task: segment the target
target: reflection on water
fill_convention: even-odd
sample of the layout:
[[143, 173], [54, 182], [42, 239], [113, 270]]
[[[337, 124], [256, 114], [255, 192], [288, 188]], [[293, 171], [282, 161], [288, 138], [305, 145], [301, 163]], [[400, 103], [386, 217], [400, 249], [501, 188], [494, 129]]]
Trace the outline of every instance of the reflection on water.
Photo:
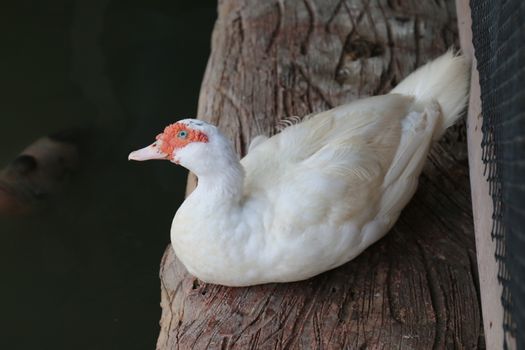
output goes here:
[[7, 44], [1, 54], [0, 113], [1, 127], [0, 168], [4, 166], [37, 138], [56, 131], [77, 128], [88, 130], [89, 137], [82, 141], [80, 169], [71, 177], [62, 195], [43, 198], [43, 205], [29, 215], [0, 219], [0, 270], [2, 278], [0, 293], [0, 349], [154, 349], [160, 315], [158, 268], [163, 251], [169, 240], [169, 229], [174, 212], [183, 198], [186, 172], [181, 168], [162, 162], [134, 163], [126, 161], [129, 151], [149, 144], [167, 123], [195, 114], [199, 87], [207, 58], [216, 5], [214, 1], [134, 0], [57, 0], [49, 2], [23, 0], [2, 10], [1, 32]]

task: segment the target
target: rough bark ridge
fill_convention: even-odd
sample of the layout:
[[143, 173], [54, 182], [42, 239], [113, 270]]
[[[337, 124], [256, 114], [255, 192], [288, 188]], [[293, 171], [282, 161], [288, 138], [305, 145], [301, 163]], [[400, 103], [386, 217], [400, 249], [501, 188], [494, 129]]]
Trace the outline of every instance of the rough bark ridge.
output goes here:
[[[418, 192], [390, 233], [356, 259], [339, 268], [306, 281], [286, 284], [274, 284], [245, 288], [229, 288], [201, 283], [187, 273], [168, 247], [161, 265], [162, 297], [162, 317], [157, 349], [314, 349], [406, 349], [481, 348], [483, 341], [477, 281], [464, 125], [450, 130], [440, 143], [435, 145], [422, 175]], [[244, 153], [251, 138], [258, 134], [272, 134], [282, 118], [325, 110], [363, 96], [385, 93], [415, 68], [444, 51], [455, 42], [457, 33], [454, 0], [438, 0], [425, 2], [397, 0], [221, 0], [218, 8], [219, 14], [212, 40], [212, 52], [203, 83], [199, 105], [199, 118], [215, 123], [233, 139], [239, 152]]]

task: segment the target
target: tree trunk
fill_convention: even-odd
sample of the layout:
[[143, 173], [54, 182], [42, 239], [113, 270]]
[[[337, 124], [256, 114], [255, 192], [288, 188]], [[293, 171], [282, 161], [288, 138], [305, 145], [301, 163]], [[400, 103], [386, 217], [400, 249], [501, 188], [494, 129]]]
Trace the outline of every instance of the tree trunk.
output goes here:
[[[188, 273], [168, 247], [161, 263], [162, 299], [161, 329], [157, 349], [277, 349], [288, 348], [311, 349], [408, 349], [479, 348], [484, 346], [477, 279], [464, 123], [453, 128], [432, 150], [421, 177], [419, 189], [389, 234], [354, 260], [339, 268], [302, 282], [264, 285], [246, 288], [230, 288], [202, 283]], [[244, 155], [251, 138], [257, 135], [274, 133], [279, 120], [291, 116], [319, 112], [364, 96], [386, 93], [410, 72], [456, 43], [457, 29], [454, 0], [417, 1], [391, 0], [221, 0], [218, 9], [219, 13], [212, 40], [212, 50], [202, 87], [199, 105], [199, 118], [218, 125], [234, 141], [238, 151]]]

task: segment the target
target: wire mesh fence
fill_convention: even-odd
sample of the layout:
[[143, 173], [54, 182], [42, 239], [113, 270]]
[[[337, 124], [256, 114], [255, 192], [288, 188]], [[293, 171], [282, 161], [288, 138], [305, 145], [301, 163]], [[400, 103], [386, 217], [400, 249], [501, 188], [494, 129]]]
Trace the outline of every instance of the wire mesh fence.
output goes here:
[[[505, 311], [503, 327], [505, 334], [516, 338], [518, 350], [525, 348], [525, 181], [525, 2], [521, 0], [471, 0], [473, 28], [473, 41], [479, 70], [483, 116], [483, 160], [486, 166], [486, 173], [490, 186], [490, 193], [494, 204], [492, 238], [496, 243], [495, 257], [499, 264], [498, 278], [503, 287], [501, 302]], [[505, 340], [504, 349], [509, 345]]]

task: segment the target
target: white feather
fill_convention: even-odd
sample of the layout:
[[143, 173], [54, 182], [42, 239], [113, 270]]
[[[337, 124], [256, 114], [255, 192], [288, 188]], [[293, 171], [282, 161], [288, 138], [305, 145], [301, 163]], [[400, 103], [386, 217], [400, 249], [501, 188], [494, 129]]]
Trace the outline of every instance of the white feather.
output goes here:
[[414, 96], [420, 105], [424, 105], [429, 103], [433, 100], [437, 100], [443, 113], [443, 117], [440, 121], [440, 126], [436, 128], [435, 139], [440, 138], [447, 128], [454, 124], [459, 117], [460, 113], [464, 110], [467, 103], [468, 88], [469, 84], [470, 62], [464, 57], [449, 50], [448, 52], [429, 63], [421, 67], [406, 78], [390, 92]]

